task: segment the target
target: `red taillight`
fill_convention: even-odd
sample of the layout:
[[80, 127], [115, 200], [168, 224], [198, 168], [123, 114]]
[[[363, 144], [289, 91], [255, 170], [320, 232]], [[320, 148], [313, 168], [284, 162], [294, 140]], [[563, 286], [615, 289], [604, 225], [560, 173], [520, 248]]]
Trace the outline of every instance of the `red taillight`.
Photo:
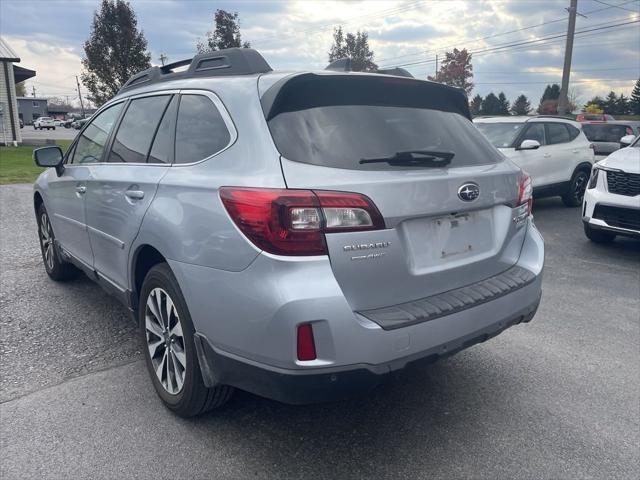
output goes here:
[[527, 214], [530, 214], [532, 210], [533, 194], [533, 189], [531, 179], [527, 173], [523, 171], [521, 176], [519, 185], [518, 206], [520, 206], [526, 203], [527, 205]]
[[375, 206], [367, 197], [356, 193], [323, 191], [222, 187], [220, 191], [220, 196], [230, 216], [243, 233], [259, 248], [268, 252], [281, 255], [318, 255], [327, 254], [324, 233], [351, 231], [374, 230], [384, 228], [384, 220]]
[[297, 356], [298, 360], [303, 361], [315, 360], [317, 358], [313, 333], [312, 324], [302, 324], [297, 327]]

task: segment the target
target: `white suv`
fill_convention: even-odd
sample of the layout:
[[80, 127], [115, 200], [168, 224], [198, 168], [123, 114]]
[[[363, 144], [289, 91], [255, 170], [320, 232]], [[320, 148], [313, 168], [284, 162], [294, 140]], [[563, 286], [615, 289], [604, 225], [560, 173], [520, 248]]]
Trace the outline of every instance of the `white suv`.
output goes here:
[[555, 117], [546, 117], [504, 116], [479, 118], [473, 120], [481, 132], [488, 138], [490, 142], [531, 176], [535, 196], [539, 197], [560, 195], [565, 205], [573, 207], [581, 206], [594, 158], [593, 147], [582, 131], [581, 124], [566, 119]]
[[54, 129], [55, 131], [55, 125], [54, 120], [50, 117], [39, 117], [33, 122], [34, 129]]
[[[640, 135], [630, 146], [616, 151], [594, 166], [585, 196], [583, 210], [583, 221], [586, 236], [591, 240], [598, 243], [610, 242], [618, 235], [640, 238]], [[624, 137], [620, 142], [627, 143], [631, 136]]]

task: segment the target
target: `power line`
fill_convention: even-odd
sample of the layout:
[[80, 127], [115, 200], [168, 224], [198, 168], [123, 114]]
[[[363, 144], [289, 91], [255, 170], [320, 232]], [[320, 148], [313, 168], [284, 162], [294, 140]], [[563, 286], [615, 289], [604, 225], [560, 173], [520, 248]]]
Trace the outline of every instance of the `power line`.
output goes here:
[[[505, 51], [514, 47], [542, 42], [548, 40], [562, 38], [566, 37], [567, 33], [557, 33], [547, 37], [531, 40], [512, 43], [495, 46], [484, 49], [469, 52], [470, 54], [475, 55], [483, 53], [498, 51]], [[631, 20], [633, 21], [624, 22], [611, 25], [601, 26], [596, 28], [584, 29], [576, 32], [576, 35], [583, 33], [598, 31], [636, 23], [640, 22], [640, 20]], [[395, 64], [382, 66], [382, 68], [398, 67], [402, 67], [432, 63], [434, 62], [433, 58], [428, 60], [425, 60], [407, 63]]]
[[[531, 81], [503, 82], [474, 82], [474, 85], [501, 85], [532, 84], [549, 84], [558, 83], [557, 78], [552, 80], [542, 81]], [[612, 82], [610, 81], [621, 82], [634, 82], [638, 79], [622, 79], [600, 78], [592, 78], [590, 79], [573, 80], [571, 83], [588, 83], [601, 81], [605, 81]]]
[[[562, 17], [554, 20], [524, 27], [479, 38], [468, 40], [470, 39], [465, 39], [461, 40], [455, 44], [435, 47], [432, 49], [422, 51], [410, 54], [406, 54], [394, 57], [389, 57], [381, 59], [377, 59], [377, 62], [383, 62], [387, 60], [396, 60], [399, 58], [404, 58], [414, 56], [443, 51], [444, 49], [454, 47], [459, 45], [462, 43], [474, 42], [474, 43], [493, 38], [523, 31], [559, 22], [566, 21], [566, 17]], [[584, 15], [592, 14], [638, 1], [639, 0], [629, 0], [618, 5], [611, 5], [607, 7], [597, 9], [586, 12]]]
[[624, 3], [617, 5], [612, 5], [603, 1], [599, 0], [592, 0], [603, 5], [606, 5], [612, 8], [619, 8], [619, 9], [634, 13], [639, 13], [639, 11], [637, 10], [631, 10], [623, 7], [621, 6], [626, 4], [627, 3], [631, 3], [629, 2]]

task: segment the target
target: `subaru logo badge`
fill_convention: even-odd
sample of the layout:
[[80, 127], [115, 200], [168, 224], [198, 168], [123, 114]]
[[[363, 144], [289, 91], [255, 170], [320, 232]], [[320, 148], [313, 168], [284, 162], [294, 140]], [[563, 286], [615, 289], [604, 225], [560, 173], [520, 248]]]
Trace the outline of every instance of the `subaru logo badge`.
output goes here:
[[466, 183], [460, 186], [457, 193], [460, 199], [466, 202], [470, 202], [476, 200], [480, 194], [480, 190], [478, 185], [474, 183]]

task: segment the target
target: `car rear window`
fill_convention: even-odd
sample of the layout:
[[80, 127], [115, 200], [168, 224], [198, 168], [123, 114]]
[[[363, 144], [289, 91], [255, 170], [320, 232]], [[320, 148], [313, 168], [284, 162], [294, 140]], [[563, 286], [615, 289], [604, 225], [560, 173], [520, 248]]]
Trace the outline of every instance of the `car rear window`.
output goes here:
[[615, 124], [583, 124], [583, 130], [589, 141], [596, 142], [618, 142], [624, 136], [633, 134], [633, 130], [630, 126]]
[[313, 80], [296, 85], [294, 89], [281, 95], [268, 107], [263, 106], [270, 130], [277, 148], [284, 157], [290, 160], [321, 166], [359, 170], [391, 170], [421, 168], [414, 166], [392, 166], [386, 163], [359, 163], [364, 159], [392, 157], [399, 151], [447, 151], [455, 154], [449, 166], [455, 167], [496, 163], [502, 158], [464, 114], [458, 98], [465, 99], [461, 93], [423, 82], [360, 76], [324, 77], [316, 76]]

